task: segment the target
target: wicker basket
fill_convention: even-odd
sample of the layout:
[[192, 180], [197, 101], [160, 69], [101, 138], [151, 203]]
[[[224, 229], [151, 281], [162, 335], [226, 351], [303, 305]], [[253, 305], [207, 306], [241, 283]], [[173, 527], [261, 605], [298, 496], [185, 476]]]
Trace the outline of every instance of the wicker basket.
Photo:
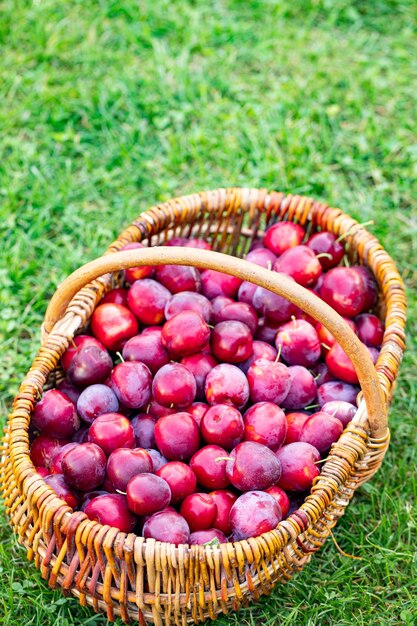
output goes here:
[[[387, 408], [404, 348], [405, 298], [402, 282], [393, 262], [375, 238], [356, 222], [341, 211], [307, 198], [263, 190], [231, 188], [200, 193], [168, 201], [145, 212], [124, 231], [103, 257], [79, 269], [61, 285], [48, 307], [42, 331], [42, 346], [17, 395], [4, 438], [1, 469], [2, 491], [11, 525], [44, 577], [52, 587], [60, 586], [65, 594], [75, 594], [83, 605], [89, 604], [112, 620], [118, 614], [127, 623], [130, 619], [159, 624], [198, 622], [238, 608], [270, 591], [278, 581], [285, 582], [304, 566], [321, 546], [341, 516], [357, 488], [378, 469], [388, 446]], [[233, 274], [284, 295], [327, 327], [350, 357], [358, 374], [363, 396], [356, 416], [336, 443], [302, 506], [274, 530], [256, 538], [211, 547], [166, 544], [144, 539], [89, 520], [84, 513], [72, 511], [37, 474], [29, 456], [28, 426], [34, 405], [42, 390], [63, 377], [58, 362], [70, 340], [87, 322], [103, 294], [120, 282], [120, 268], [165, 263], [194, 265]], [[383, 345], [375, 370], [367, 352], [343, 320], [316, 296], [286, 278], [240, 259], [247, 252], [254, 237], [271, 224], [283, 219], [297, 222], [313, 231], [323, 229], [345, 235], [350, 261], [367, 265], [375, 275], [380, 289], [379, 311], [386, 324]], [[169, 237], [182, 235], [209, 238], [217, 252], [170, 247], [151, 247], [165, 242]], [[148, 248], [115, 253], [128, 243], [141, 240]]]

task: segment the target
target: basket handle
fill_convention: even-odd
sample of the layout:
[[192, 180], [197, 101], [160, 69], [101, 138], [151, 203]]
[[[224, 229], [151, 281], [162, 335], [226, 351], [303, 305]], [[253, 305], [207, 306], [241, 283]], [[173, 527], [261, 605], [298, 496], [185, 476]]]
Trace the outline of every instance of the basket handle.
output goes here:
[[107, 273], [142, 265], [162, 265], [166, 264], [189, 265], [219, 271], [252, 282], [286, 298], [324, 325], [331, 333], [351, 360], [357, 374], [367, 409], [369, 425], [372, 437], [381, 438], [386, 435], [388, 425], [386, 401], [376, 371], [369, 354], [365, 347], [339, 314], [317, 296], [286, 276], [266, 269], [244, 260], [218, 252], [197, 249], [165, 246], [167, 247], [153, 247], [123, 251], [103, 256], [90, 262], [78, 269], [65, 279], [53, 295], [46, 312], [44, 323], [45, 333], [51, 332], [58, 321], [63, 317], [70, 302], [79, 290], [95, 279]]

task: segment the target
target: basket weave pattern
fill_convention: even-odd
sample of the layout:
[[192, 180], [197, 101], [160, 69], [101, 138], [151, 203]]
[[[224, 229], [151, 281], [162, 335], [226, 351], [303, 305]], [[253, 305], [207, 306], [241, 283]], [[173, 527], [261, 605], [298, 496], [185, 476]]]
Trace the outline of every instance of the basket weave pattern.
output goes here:
[[[379, 468], [389, 443], [389, 432], [381, 417], [380, 428], [370, 431], [367, 408], [362, 400], [354, 422], [350, 423], [332, 450], [303, 505], [275, 529], [259, 537], [219, 546], [180, 546], [147, 540], [89, 520], [83, 512], [73, 512], [37, 474], [30, 459], [28, 429], [32, 410], [43, 389], [63, 377], [58, 363], [72, 337], [84, 327], [102, 296], [121, 281], [120, 275], [112, 273], [97, 278], [79, 291], [68, 306], [64, 300], [58, 319], [47, 313], [42, 330], [42, 345], [16, 397], [3, 442], [1, 470], [2, 492], [10, 522], [31, 559], [51, 586], [61, 586], [64, 593], [77, 595], [82, 605], [89, 604], [112, 620], [118, 614], [125, 621], [185, 624], [190, 621], [202, 621], [243, 605], [269, 592], [278, 581], [284, 582], [307, 563], [329, 535], [358, 487]], [[344, 241], [351, 261], [367, 265], [375, 275], [381, 294], [379, 306], [386, 327], [383, 344], [376, 367], [385, 405], [389, 403], [404, 348], [405, 300], [403, 284], [392, 260], [375, 238], [343, 212], [308, 198], [263, 190], [233, 188], [199, 193], [162, 203], [141, 214], [110, 247], [106, 254], [117, 252], [129, 242], [139, 241], [148, 246], [162, 245], [172, 236], [210, 237], [214, 250], [242, 257], [247, 252], [253, 239], [269, 225], [280, 220], [296, 221], [305, 227], [333, 231], [337, 236], [348, 233]]]

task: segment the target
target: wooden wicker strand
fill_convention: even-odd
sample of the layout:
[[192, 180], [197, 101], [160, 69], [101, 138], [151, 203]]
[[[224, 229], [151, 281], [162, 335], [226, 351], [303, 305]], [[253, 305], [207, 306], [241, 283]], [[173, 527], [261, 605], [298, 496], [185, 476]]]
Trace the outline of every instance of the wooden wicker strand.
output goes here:
[[[404, 347], [405, 299], [402, 282], [391, 259], [374, 237], [342, 211], [307, 198], [263, 190], [231, 188], [203, 192], [161, 203], [142, 214], [107, 250], [107, 259], [133, 240], [155, 247], [173, 236], [209, 237], [215, 250], [243, 256], [257, 235], [275, 221], [289, 219], [314, 230], [325, 229], [346, 237], [350, 261], [367, 264], [378, 281], [386, 330], [375, 374], [340, 320], [331, 318], [329, 328], [352, 358], [360, 375], [365, 401], [360, 401], [357, 416], [334, 445], [305, 503], [274, 530], [260, 537], [218, 547], [174, 546], [119, 532], [86, 519], [85, 514], [72, 512], [36, 473], [29, 457], [28, 427], [32, 410], [44, 386], [60, 380], [59, 360], [73, 335], [85, 325], [101, 297], [122, 279], [121, 274], [105, 274], [75, 293], [68, 305], [60, 307], [56, 299], [48, 311], [42, 333], [43, 344], [20, 389], [4, 436], [0, 469], [2, 494], [11, 523], [35, 564], [52, 586], [58, 585], [79, 598], [80, 602], [106, 613], [110, 620], [119, 614], [126, 623], [130, 620], [181, 625], [234, 610], [270, 591], [276, 582], [287, 580], [307, 563], [329, 535], [358, 487], [374, 473], [381, 463], [389, 442], [386, 418], [386, 404], [392, 393]], [[327, 312], [322, 306], [285, 286], [285, 293], [300, 299], [302, 306], [327, 325]], [[249, 264], [239, 261], [237, 269], [232, 262], [229, 270], [245, 277]], [[190, 254], [182, 261], [202, 265], [202, 251], [197, 251], [198, 260]], [[249, 275], [252, 282], [265, 281], [257, 269]], [[103, 272], [111, 266], [99, 260]]]

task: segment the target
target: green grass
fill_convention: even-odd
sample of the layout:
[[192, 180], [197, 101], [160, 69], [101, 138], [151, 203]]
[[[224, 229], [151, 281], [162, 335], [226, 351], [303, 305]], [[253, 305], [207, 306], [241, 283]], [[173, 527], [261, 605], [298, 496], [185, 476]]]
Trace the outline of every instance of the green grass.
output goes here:
[[[0, 140], [0, 218], [1, 239], [0, 328], [2, 345], [1, 396], [3, 417], [37, 348], [42, 315], [57, 283], [81, 264], [99, 255], [120, 230], [145, 208], [158, 201], [192, 191], [231, 185], [262, 186], [317, 196], [363, 220], [375, 220], [373, 230], [394, 257], [409, 288], [409, 319], [408, 348], [391, 412], [392, 444], [381, 471], [358, 494], [334, 532], [341, 547], [362, 560], [341, 557], [331, 540], [296, 579], [254, 607], [220, 619], [219, 625], [417, 625], [416, 395], [417, 381], [416, 333], [417, 149], [415, 140], [417, 67], [416, 10], [415, 0], [317, 0], [294, 2], [267, 0], [152, 0], [99, 1], [3, 0], [0, 19], [1, 71]], [[0, 539], [0, 622], [6, 626], [65, 626], [75, 624], [103, 625], [106, 620], [48, 588], [11, 535], [7, 522], [2, 518]]]

